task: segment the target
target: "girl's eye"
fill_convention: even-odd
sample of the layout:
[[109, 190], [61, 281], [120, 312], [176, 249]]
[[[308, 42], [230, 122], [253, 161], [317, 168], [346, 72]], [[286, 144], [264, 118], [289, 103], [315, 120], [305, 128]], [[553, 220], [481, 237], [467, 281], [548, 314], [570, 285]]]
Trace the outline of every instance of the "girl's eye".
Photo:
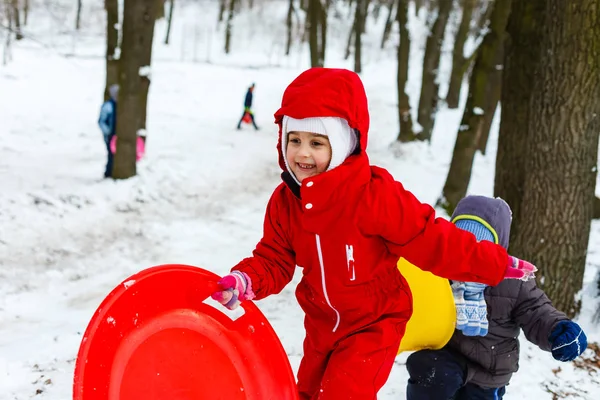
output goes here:
[[290, 143], [292, 143], [296, 144], [300, 143], [300, 140], [297, 138], [290, 138]]
[[313, 141], [313, 146], [317, 147], [322, 145], [322, 143], [317, 141]]

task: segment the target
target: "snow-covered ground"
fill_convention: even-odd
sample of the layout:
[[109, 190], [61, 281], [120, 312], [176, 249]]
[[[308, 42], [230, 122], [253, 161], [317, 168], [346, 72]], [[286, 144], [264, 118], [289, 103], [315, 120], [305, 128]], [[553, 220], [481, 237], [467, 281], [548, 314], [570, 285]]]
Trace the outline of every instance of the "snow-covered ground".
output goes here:
[[[84, 30], [78, 34], [72, 32], [73, 19], [60, 17], [75, 3], [53, 8], [44, 2], [36, 3], [25, 32], [31, 38], [12, 45], [12, 61], [0, 68], [0, 347], [0, 399], [35, 399], [62, 400], [70, 398], [74, 363], [82, 335], [98, 304], [121, 281], [144, 268], [168, 262], [197, 265], [221, 275], [252, 250], [262, 232], [263, 212], [271, 192], [280, 182], [276, 150], [276, 130], [272, 117], [286, 85], [309, 64], [307, 49], [296, 43], [289, 58], [283, 57], [286, 1], [257, 1], [254, 11], [235, 20], [232, 56], [222, 54], [223, 25], [216, 27], [217, 14], [216, 1], [177, 2], [171, 45], [164, 46], [165, 20], [157, 23], [149, 105], [147, 157], [139, 163], [138, 176], [126, 181], [101, 180], [106, 155], [97, 122], [104, 84], [103, 6], [84, 1]], [[462, 112], [444, 110], [439, 114], [431, 145], [420, 143], [392, 147], [397, 131], [394, 41], [383, 51], [377, 50], [383, 17], [366, 34], [367, 45], [363, 78], [369, 98], [372, 121], [369, 148], [371, 162], [387, 168], [423, 201], [433, 203], [442, 189]], [[560, 362], [522, 340], [521, 368], [509, 386], [506, 398], [553, 399], [556, 392], [560, 398], [597, 399], [600, 388], [599, 376]], [[274, 327], [296, 371], [301, 356], [303, 335], [302, 314], [293, 296], [298, 277], [282, 293], [257, 303]], [[590, 321], [597, 304], [594, 279], [600, 265], [600, 225], [593, 223], [580, 321], [591, 342], [600, 342], [600, 329]], [[469, 193], [492, 195], [497, 120], [487, 156], [477, 157]], [[420, 66], [424, 41], [422, 20], [412, 17], [413, 49], [409, 89], [415, 106], [420, 82]], [[260, 131], [236, 129], [245, 91], [250, 82], [256, 82], [255, 111]], [[379, 398], [403, 400], [407, 375], [402, 354]], [[333, 49], [327, 56], [327, 66], [352, 68], [351, 60], [345, 61]], [[331, 23], [332, 42], [345, 42], [346, 23]], [[441, 72], [448, 74], [449, 60], [445, 57]]]

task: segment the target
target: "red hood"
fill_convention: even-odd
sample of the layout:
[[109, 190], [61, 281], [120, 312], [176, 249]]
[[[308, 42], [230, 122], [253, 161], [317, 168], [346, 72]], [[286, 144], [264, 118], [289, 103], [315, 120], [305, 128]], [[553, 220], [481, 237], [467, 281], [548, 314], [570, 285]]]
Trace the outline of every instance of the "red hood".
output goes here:
[[279, 154], [279, 163], [282, 169], [286, 171], [282, 150], [282, 120], [284, 115], [298, 119], [313, 117], [338, 117], [346, 119], [351, 127], [360, 131], [360, 148], [365, 152], [367, 144], [369, 124], [369, 119], [367, 99], [363, 85], [358, 75], [351, 71], [344, 69], [318, 68], [311, 68], [298, 76], [286, 89], [283, 95], [281, 108], [275, 114], [275, 123], [279, 125], [279, 138], [277, 147]]

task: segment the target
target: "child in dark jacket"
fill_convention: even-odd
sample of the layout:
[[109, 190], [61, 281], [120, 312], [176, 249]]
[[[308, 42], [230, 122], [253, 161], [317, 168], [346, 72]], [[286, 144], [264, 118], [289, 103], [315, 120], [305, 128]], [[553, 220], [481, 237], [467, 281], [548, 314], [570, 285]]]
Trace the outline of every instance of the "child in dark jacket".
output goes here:
[[[580, 355], [587, 347], [586, 335], [577, 324], [569, 320], [565, 314], [555, 309], [543, 291], [537, 287], [535, 281], [505, 280], [493, 287], [466, 282], [453, 282], [452, 286], [457, 305], [457, 329], [449, 343], [442, 350], [423, 350], [411, 354], [407, 360], [407, 368], [410, 375], [407, 390], [407, 400], [434, 400], [501, 399], [513, 373], [517, 371], [519, 358], [519, 343], [517, 338], [522, 328], [528, 340], [546, 351], [551, 351], [554, 358], [560, 361], [570, 361]], [[459, 202], [451, 218], [457, 227], [472, 233], [479, 241], [492, 241], [508, 248], [511, 219], [511, 209], [502, 199], [479, 196], [468, 196]]]
[[[396, 265], [401, 256], [420, 268], [451, 279], [475, 281], [495, 285], [506, 277], [527, 278], [536, 270], [532, 265], [509, 256], [504, 248], [490, 242], [478, 243], [472, 235], [457, 228], [445, 219], [437, 218], [432, 207], [420, 202], [384, 169], [370, 165], [366, 152], [369, 124], [367, 97], [357, 73], [342, 69], [314, 68], [301, 73], [285, 90], [281, 107], [275, 114], [275, 121], [279, 128], [278, 152], [283, 181], [275, 190], [267, 206], [263, 236], [250, 257], [241, 261], [220, 282], [221, 289], [211, 296], [231, 310], [244, 300], [259, 299], [279, 292], [291, 281], [296, 266], [303, 268], [303, 277], [296, 290], [296, 297], [305, 314], [304, 354], [298, 372], [298, 389], [302, 400], [374, 399], [389, 375], [412, 310], [411, 291]], [[487, 269], [477, 268], [484, 263], [492, 266]]]

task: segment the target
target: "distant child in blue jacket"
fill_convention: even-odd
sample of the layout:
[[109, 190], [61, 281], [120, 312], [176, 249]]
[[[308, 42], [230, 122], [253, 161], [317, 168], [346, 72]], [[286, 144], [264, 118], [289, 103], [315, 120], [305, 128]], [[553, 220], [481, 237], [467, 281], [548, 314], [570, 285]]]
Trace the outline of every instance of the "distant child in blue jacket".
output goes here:
[[104, 174], [105, 179], [112, 176], [113, 158], [113, 154], [110, 149], [110, 142], [116, 133], [117, 103], [119, 88], [118, 84], [114, 84], [109, 87], [109, 92], [110, 98], [102, 104], [100, 115], [98, 122], [100, 128], [102, 132], [107, 152], [107, 162]]

